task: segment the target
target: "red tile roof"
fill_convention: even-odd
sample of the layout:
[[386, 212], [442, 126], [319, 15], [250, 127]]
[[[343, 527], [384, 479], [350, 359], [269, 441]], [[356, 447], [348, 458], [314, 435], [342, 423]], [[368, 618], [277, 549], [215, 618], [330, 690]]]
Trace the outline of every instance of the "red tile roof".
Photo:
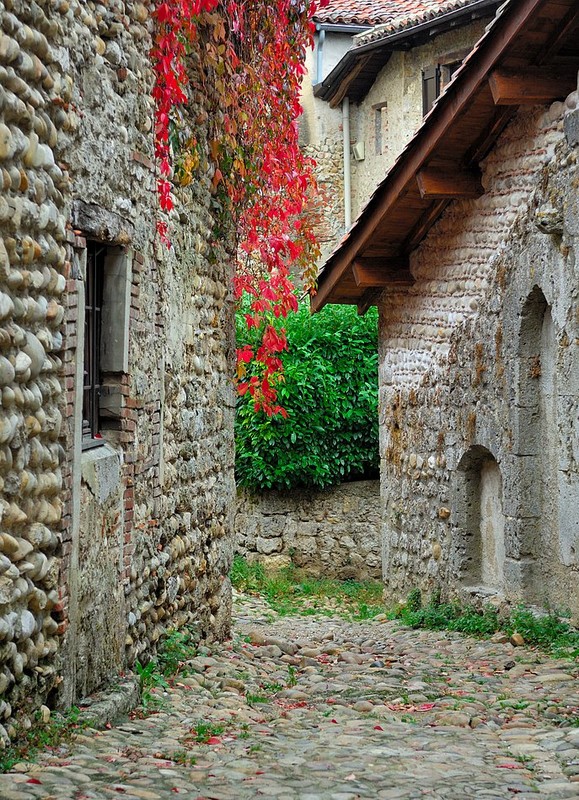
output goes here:
[[469, 4], [472, 0], [382, 0], [330, 0], [329, 6], [318, 9], [314, 17], [316, 22], [330, 24], [347, 24], [377, 26], [387, 24], [390, 31], [403, 28], [410, 24], [429, 19], [437, 15]]

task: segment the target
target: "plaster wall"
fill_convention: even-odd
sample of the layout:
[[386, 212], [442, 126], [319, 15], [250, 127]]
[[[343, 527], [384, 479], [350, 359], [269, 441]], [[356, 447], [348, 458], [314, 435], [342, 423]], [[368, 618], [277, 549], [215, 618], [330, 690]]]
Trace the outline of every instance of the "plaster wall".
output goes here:
[[[307, 52], [306, 61], [306, 73], [303, 81], [301, 101], [304, 112], [299, 120], [300, 132], [300, 142], [306, 154], [316, 161], [316, 176], [318, 183], [318, 194], [308, 210], [313, 218], [315, 231], [320, 245], [322, 262], [329, 255], [344, 233], [344, 183], [343, 160], [343, 130], [341, 106], [333, 110], [328, 103], [314, 97], [313, 87], [316, 76], [316, 48]], [[352, 43], [351, 35], [327, 32], [324, 43], [323, 72], [324, 78]]]
[[[350, 125], [352, 142], [363, 142], [365, 146], [365, 160], [352, 162], [352, 219], [356, 218], [378, 184], [384, 177], [396, 159], [422, 122], [422, 70], [442, 63], [462, 59], [482, 35], [489, 19], [477, 21], [453, 31], [434, 36], [429, 43], [406, 51], [395, 51], [376, 79], [368, 94], [360, 104], [351, 106], [351, 120]], [[381, 140], [377, 142], [377, 125], [381, 130], [379, 135]]]
[[386, 291], [380, 301], [380, 403], [383, 518], [383, 558], [387, 594], [397, 600], [417, 585], [427, 593], [440, 589], [444, 595], [468, 599], [493, 597], [569, 609], [579, 616], [579, 507], [578, 434], [579, 384], [576, 259], [578, 228], [577, 181], [577, 93], [562, 104], [519, 111], [482, 165], [485, 194], [477, 200], [453, 203], [410, 259], [415, 285], [394, 295]]

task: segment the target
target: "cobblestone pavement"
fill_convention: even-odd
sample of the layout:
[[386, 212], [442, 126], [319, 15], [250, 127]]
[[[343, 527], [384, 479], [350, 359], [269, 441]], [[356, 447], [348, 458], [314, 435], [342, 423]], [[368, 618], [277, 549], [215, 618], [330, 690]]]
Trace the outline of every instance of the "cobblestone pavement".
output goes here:
[[189, 664], [190, 674], [178, 677], [167, 693], [159, 692], [162, 710], [143, 719], [136, 718], [103, 731], [88, 730], [55, 753], [46, 754], [35, 764], [18, 764], [14, 772], [0, 776], [1, 800], [81, 800], [123, 797], [132, 800], [162, 800], [176, 796], [198, 800], [243, 800], [250, 798], [317, 800], [394, 799], [487, 800], [579, 797], [579, 728], [568, 724], [579, 716], [579, 685], [577, 664], [549, 659], [523, 647], [515, 649], [508, 643], [478, 641], [457, 634], [407, 630], [383, 619], [358, 623], [321, 617], [277, 618], [260, 600], [237, 597], [234, 640], [204, 651]]

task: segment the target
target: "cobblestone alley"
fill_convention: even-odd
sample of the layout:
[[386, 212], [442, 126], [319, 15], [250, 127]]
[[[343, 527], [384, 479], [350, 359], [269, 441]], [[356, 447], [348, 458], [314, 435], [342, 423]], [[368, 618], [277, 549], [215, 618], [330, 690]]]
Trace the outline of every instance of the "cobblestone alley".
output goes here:
[[360, 798], [413, 800], [424, 797], [448, 800], [557, 799], [579, 797], [579, 729], [569, 723], [578, 720], [579, 694], [576, 665], [567, 660], [553, 660], [523, 647], [515, 649], [507, 642], [473, 640], [458, 634], [410, 631], [384, 619], [355, 623], [321, 617], [276, 617], [260, 599], [236, 596], [234, 639], [194, 658], [186, 676], [178, 677], [162, 698], [161, 710], [143, 719], [134, 718], [102, 731], [88, 730], [34, 764], [17, 764], [14, 772], [0, 776], [1, 800], [92, 800], [121, 797], [131, 800], [163, 800], [177, 796], [199, 800], [242, 800], [261, 797], [279, 800], [353, 800]]

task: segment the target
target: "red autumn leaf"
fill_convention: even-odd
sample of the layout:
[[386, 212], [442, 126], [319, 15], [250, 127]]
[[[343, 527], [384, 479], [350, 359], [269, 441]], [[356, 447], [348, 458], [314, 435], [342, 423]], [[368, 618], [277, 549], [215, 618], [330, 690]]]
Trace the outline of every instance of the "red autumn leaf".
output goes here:
[[374, 725], [374, 730], [382, 731], [384, 730], [382, 726], [378, 725], [376, 725], [375, 727]]
[[31, 784], [37, 785], [41, 785], [42, 782], [39, 780], [35, 778], [31, 778], [27, 780], [26, 783]]
[[207, 744], [212, 745], [220, 744], [222, 740], [221, 739], [220, 737], [216, 736], [212, 736], [207, 740]]

